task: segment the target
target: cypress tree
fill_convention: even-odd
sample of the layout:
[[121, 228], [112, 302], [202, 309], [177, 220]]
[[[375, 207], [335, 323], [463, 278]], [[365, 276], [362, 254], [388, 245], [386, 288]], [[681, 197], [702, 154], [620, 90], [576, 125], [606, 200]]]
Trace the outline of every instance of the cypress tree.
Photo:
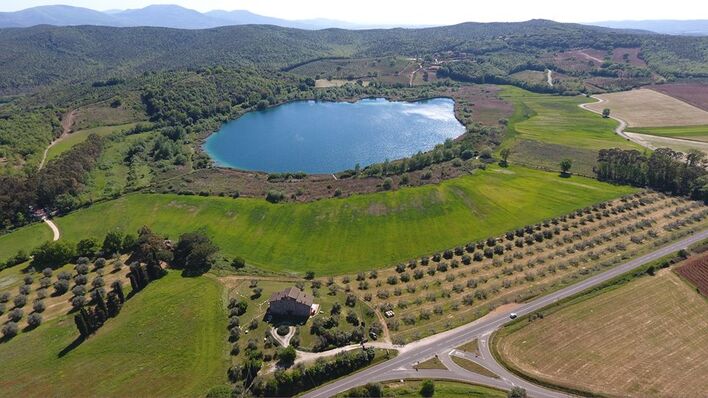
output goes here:
[[132, 289], [136, 292], [140, 290], [140, 288], [139, 284], [135, 275], [131, 272], [128, 276], [131, 284]]
[[85, 338], [89, 336], [90, 332], [82, 311], [82, 312], [77, 313], [74, 317], [75, 323], [81, 335]]
[[106, 303], [103, 297], [100, 293], [96, 292], [98, 293], [94, 295], [94, 298], [96, 302], [96, 307], [106, 313], [108, 312]]
[[94, 332], [97, 328], [93, 314], [93, 312], [89, 309], [85, 307], [82, 307], [80, 311], [81, 317], [83, 318], [85, 325], [86, 323], [87, 329], [89, 334]]
[[100, 328], [105, 322], [107, 318], [106, 312], [102, 309], [97, 307], [94, 312], [94, 316], [97, 327], [96, 329]]
[[117, 296], [121, 304], [125, 302], [125, 298], [123, 290], [120, 281], [114, 281], [112, 285], [113, 291]]
[[122, 307], [122, 303], [120, 300], [119, 295], [113, 291], [108, 294], [107, 303], [107, 313], [109, 317], [113, 317], [117, 316], [120, 311]]

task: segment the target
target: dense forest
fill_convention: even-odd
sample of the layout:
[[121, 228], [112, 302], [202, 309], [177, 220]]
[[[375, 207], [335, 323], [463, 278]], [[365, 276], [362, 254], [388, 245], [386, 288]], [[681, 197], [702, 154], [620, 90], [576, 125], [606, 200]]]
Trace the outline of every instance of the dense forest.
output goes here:
[[185, 69], [196, 69], [213, 65], [236, 66], [253, 66], [272, 70], [323, 57], [360, 57], [393, 55], [420, 56], [449, 52], [496, 58], [494, 67], [506, 71], [515, 70], [520, 65], [537, 65], [542, 56], [550, 52], [589, 47], [606, 50], [615, 47], [641, 47], [642, 55], [652, 70], [667, 76], [708, 76], [708, 38], [659, 35], [539, 20], [518, 23], [466, 23], [452, 26], [418, 29], [363, 30], [357, 31], [334, 29], [312, 31], [257, 25], [227, 27], [205, 30], [181, 30], [158, 28], [119, 28], [90, 26], [68, 27], [37, 26], [32, 28], [0, 30], [0, 64], [5, 65], [0, 77], [0, 93], [8, 94], [34, 89], [51, 83], [109, 79], [118, 75], [122, 77], [135, 76], [150, 71]]

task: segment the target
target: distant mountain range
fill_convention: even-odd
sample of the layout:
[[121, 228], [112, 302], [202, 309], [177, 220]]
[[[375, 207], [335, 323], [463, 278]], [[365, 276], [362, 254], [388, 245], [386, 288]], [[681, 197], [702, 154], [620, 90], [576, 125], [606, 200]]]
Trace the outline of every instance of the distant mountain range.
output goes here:
[[119, 27], [133, 27], [140, 26], [161, 27], [185, 29], [205, 29], [225, 26], [255, 24], [314, 30], [328, 28], [356, 29], [397, 27], [390, 25], [363, 25], [342, 21], [323, 19], [295, 20], [288, 20], [258, 15], [245, 10], [227, 11], [217, 10], [204, 13], [174, 5], [152, 5], [141, 9], [121, 10], [113, 10], [102, 12], [86, 8], [60, 5], [34, 7], [15, 12], [8, 12], [0, 13], [0, 28], [17, 27], [27, 27], [39, 25], [69, 26], [88, 25]]
[[663, 34], [678, 35], [708, 35], [708, 20], [641, 20], [639, 21], [608, 21], [592, 23], [592, 25], [618, 29], [634, 29], [645, 30]]

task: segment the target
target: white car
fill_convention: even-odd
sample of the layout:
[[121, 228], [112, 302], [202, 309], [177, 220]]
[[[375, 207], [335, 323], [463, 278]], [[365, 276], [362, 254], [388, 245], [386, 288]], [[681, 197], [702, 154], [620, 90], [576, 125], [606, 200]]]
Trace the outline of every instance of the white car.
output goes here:
[[512, 312], [511, 314], [510, 312], [510, 319], [514, 319], [517, 318], [518, 315], [516, 313]]

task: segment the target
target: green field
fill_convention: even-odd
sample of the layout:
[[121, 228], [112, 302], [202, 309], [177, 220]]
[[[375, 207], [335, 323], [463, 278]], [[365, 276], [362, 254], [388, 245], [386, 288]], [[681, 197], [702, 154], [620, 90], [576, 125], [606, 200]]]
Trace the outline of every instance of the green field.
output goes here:
[[[404, 260], [480, 239], [632, 192], [634, 188], [610, 185], [582, 177], [562, 178], [556, 174], [519, 167], [504, 169], [493, 166], [476, 174], [446, 181], [441, 184], [402, 189], [397, 191], [324, 200], [303, 204], [271, 204], [262, 199], [135, 194], [95, 205], [55, 220], [63, 234], [61, 238], [75, 241], [90, 236], [102, 238], [108, 230], [116, 229], [134, 233], [141, 225], [148, 225], [175, 240], [180, 233], [204, 227], [226, 256], [242, 255], [249, 263], [268, 270], [301, 273], [310, 269], [320, 274], [336, 274], [386, 266]], [[21, 248], [30, 250], [37, 241], [27, 242], [24, 237], [48, 227], [36, 225], [0, 238], [0, 258], [7, 258]]]
[[[493, 388], [469, 384], [461, 382], [443, 381], [434, 381], [435, 389], [434, 397], [439, 397], [454, 398], [458, 397], [483, 398], [506, 398], [508, 393]], [[408, 380], [404, 382], [389, 382], [384, 384], [384, 397], [407, 398], [417, 398], [421, 397], [420, 392], [422, 382], [415, 380]], [[346, 393], [338, 395], [338, 397], [346, 397]]]
[[0, 345], [0, 356], [4, 365], [0, 368], [0, 390], [4, 396], [41, 397], [54, 396], [100, 396], [104, 397], [149, 396], [203, 396], [211, 386], [225, 383], [228, 364], [227, 323], [226, 314], [221, 299], [221, 287], [217, 282], [206, 277], [196, 278], [182, 278], [177, 272], [170, 272], [167, 276], [149, 285], [146, 289], [127, 301], [118, 317], [109, 320], [96, 334], [63, 356], [58, 355], [79, 336], [71, 316], [61, 317]]
[[592, 176], [592, 167], [595, 163], [598, 150], [613, 147], [641, 149], [641, 147], [620, 137], [614, 132], [617, 122], [611, 119], [605, 119], [598, 115], [582, 109], [579, 105], [593, 100], [580, 96], [571, 97], [533, 93], [516, 87], [505, 87], [499, 97], [514, 104], [515, 112], [509, 122], [507, 139], [503, 145], [512, 149], [511, 161], [551, 170], [559, 170], [559, 161], [566, 157], [574, 160], [573, 170], [584, 175]]
[[123, 161], [130, 147], [139, 142], [145, 142], [149, 145], [155, 134], [150, 132], [144, 132], [115, 138], [107, 143], [98, 161], [97, 167], [90, 171], [86, 190], [79, 196], [82, 202], [92, 202], [107, 198], [115, 197], [129, 189], [135, 189], [148, 186], [152, 180], [153, 174], [148, 163], [144, 161], [136, 161], [129, 166]]
[[112, 126], [105, 126], [81, 130], [70, 134], [62, 139], [49, 149], [47, 153], [47, 162], [57, 157], [63, 153], [69, 150], [74, 146], [86, 140], [90, 134], [96, 134], [100, 136], [106, 136], [116, 132], [130, 129], [134, 127], [136, 123], [127, 124]]
[[628, 129], [632, 132], [672, 138], [680, 138], [689, 140], [693, 140], [705, 142], [708, 142], [708, 126], [705, 125], [701, 126], [687, 126], [665, 127], [652, 127], [632, 128]]

